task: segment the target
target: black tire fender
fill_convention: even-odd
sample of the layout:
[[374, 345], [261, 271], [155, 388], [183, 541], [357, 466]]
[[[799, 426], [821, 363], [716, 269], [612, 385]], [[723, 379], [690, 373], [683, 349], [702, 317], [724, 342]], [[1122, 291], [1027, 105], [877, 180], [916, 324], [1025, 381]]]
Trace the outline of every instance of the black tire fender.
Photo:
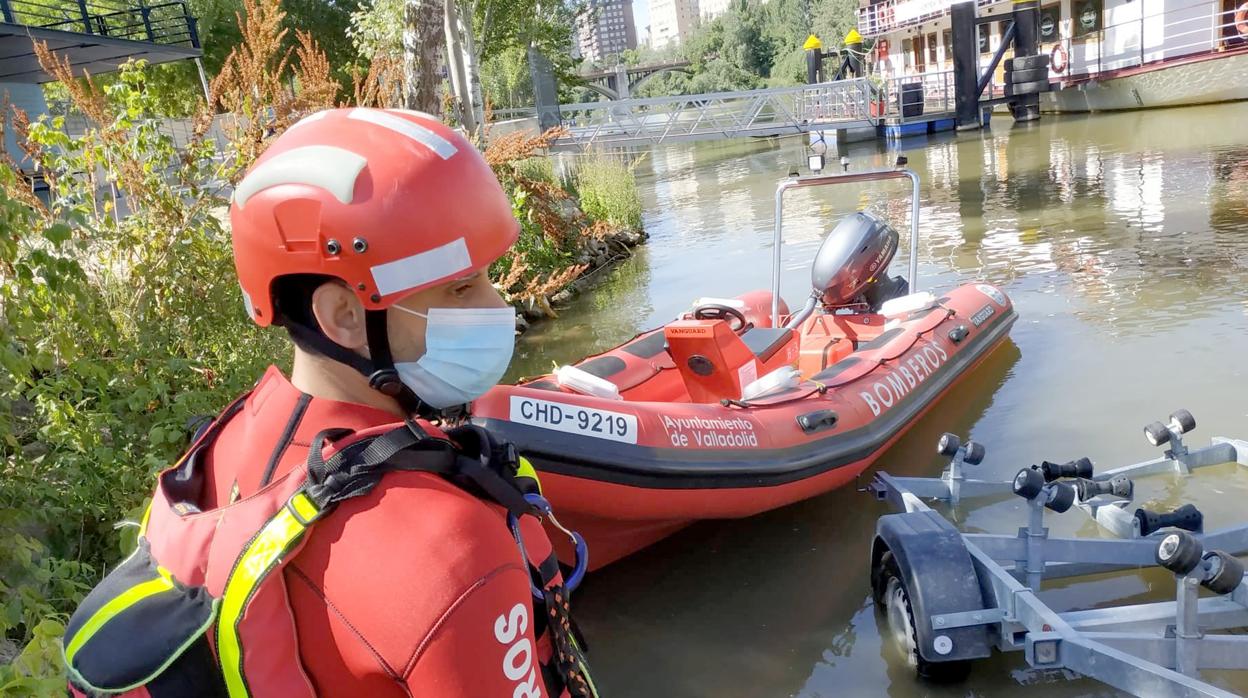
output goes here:
[[1049, 71], [1046, 66], [1045, 68], [1041, 68], [1007, 71], [1006, 76], [1006, 81], [1010, 83], [1017, 84], [1036, 81], [1047, 81], [1049, 76]]
[[[984, 594], [971, 558], [956, 528], [936, 512], [924, 511], [884, 515], [878, 521], [871, 553], [873, 596], [877, 603], [881, 603], [880, 565], [885, 552], [891, 552], [912, 602], [919, 655], [927, 662], [938, 663], [987, 657], [992, 653], [987, 626], [981, 625], [948, 629], [932, 628], [931, 615], [984, 610]], [[933, 643], [939, 635], [952, 641], [952, 650], [943, 654], [936, 651]]]
[[1007, 70], [1016, 71], [1030, 70], [1049, 66], [1050, 56], [1047, 54], [1041, 54], [1030, 56], [1019, 56], [1009, 59], [1006, 66]]
[[1050, 85], [1047, 80], [1039, 80], [1035, 81], [1019, 83], [1006, 83], [1005, 90], [1007, 96], [1023, 95], [1028, 94], [1036, 94], [1049, 91]]

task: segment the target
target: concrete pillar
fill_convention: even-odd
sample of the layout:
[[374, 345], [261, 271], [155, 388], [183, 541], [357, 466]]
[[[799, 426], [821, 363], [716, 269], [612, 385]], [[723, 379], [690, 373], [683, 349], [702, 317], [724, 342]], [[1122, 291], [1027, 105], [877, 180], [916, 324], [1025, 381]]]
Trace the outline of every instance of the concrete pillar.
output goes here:
[[952, 44], [954, 63], [956, 126], [958, 130], [980, 129], [979, 96], [977, 86], [979, 76], [977, 31], [976, 24], [976, 8], [974, 0], [962, 0], [951, 5]]
[[615, 90], [619, 99], [629, 99], [631, 96], [631, 89], [627, 66], [623, 64], [618, 64], [615, 68]]

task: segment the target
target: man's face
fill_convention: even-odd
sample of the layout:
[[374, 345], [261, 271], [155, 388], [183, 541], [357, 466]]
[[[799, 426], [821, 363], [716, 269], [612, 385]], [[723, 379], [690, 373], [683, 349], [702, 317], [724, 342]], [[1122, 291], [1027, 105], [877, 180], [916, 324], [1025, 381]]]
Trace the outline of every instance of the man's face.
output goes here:
[[[507, 305], [489, 280], [487, 271], [483, 271], [411, 294], [395, 304], [426, 315], [431, 308], [501, 308]], [[388, 313], [388, 327], [392, 354], [395, 362], [406, 362], [415, 361], [425, 354], [426, 319], [406, 312], [393, 311]]]

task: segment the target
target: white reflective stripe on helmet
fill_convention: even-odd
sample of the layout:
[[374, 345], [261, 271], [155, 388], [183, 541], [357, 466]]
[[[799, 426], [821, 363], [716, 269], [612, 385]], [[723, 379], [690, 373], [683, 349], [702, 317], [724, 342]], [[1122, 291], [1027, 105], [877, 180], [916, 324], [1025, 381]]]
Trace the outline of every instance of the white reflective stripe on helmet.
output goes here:
[[320, 145], [310, 145], [294, 149], [266, 160], [246, 176], [234, 191], [234, 201], [240, 208], [245, 207], [248, 200], [256, 194], [271, 187], [287, 184], [303, 184], [322, 188], [344, 204], [352, 204], [356, 180], [368, 162], [363, 156], [342, 148]]
[[451, 242], [436, 248], [383, 264], [371, 267], [371, 271], [378, 293], [383, 296], [421, 286], [433, 281], [458, 274], [472, 267], [472, 262], [465, 238], [459, 238]]
[[443, 160], [447, 160], [458, 152], [454, 144], [427, 128], [404, 118], [381, 111], [372, 109], [357, 108], [352, 110], [348, 116], [349, 119], [368, 122], [388, 129], [403, 135], [425, 146], [434, 152]]

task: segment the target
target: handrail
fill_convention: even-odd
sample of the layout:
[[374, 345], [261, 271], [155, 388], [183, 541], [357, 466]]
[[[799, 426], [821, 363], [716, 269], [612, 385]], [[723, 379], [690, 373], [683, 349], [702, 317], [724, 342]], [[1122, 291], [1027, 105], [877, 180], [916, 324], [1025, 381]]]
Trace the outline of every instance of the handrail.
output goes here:
[[906, 167], [890, 170], [880, 170], [812, 175], [787, 178], [778, 184], [775, 196], [775, 220], [774, 225], [772, 277], [772, 327], [780, 327], [780, 284], [783, 237], [782, 233], [784, 193], [791, 189], [830, 185], [908, 178], [912, 184], [911, 221], [911, 245], [909, 265], [909, 281], [911, 293], [918, 291], [918, 252], [920, 197], [920, 182], [918, 174]]
[[169, 45], [190, 43], [195, 48], [199, 47], [196, 26], [197, 22], [185, 0], [175, 0], [154, 5], [147, 5], [138, 0], [132, 5], [122, 1], [112, 2], [80, 0], [62, 5], [49, 4], [38, 0], [0, 0], [0, 17], [7, 23], [52, 30]]

